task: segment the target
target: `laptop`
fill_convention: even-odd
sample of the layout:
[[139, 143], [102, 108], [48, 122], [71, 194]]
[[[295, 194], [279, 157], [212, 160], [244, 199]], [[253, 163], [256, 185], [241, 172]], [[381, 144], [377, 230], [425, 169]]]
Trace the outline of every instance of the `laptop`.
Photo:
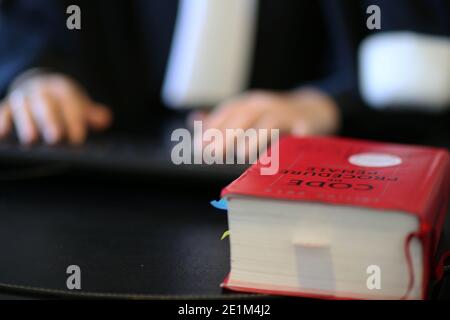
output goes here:
[[182, 128], [186, 126], [184, 118], [176, 116], [165, 118], [153, 125], [152, 131], [141, 133], [126, 132], [110, 130], [103, 133], [97, 133], [91, 134], [82, 146], [71, 146], [63, 144], [52, 146], [48, 146], [40, 143], [30, 146], [20, 145], [15, 137], [0, 142], [0, 164], [40, 167], [38, 166], [64, 166], [79, 170], [92, 170], [109, 173], [129, 173], [143, 175], [156, 175], [216, 179], [232, 180], [238, 177], [249, 166], [236, 164], [181, 164], [177, 165], [172, 162], [171, 157], [172, 149], [179, 142], [171, 140], [171, 134], [175, 128]]

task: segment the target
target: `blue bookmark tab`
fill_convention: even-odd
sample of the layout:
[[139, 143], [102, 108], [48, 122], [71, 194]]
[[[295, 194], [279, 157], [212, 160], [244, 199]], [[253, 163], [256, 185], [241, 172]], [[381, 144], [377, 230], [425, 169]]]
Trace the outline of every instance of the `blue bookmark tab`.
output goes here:
[[223, 198], [219, 200], [220, 201], [214, 200], [209, 203], [214, 207], [218, 209], [225, 210], [229, 209], [228, 208], [228, 204], [226, 198]]

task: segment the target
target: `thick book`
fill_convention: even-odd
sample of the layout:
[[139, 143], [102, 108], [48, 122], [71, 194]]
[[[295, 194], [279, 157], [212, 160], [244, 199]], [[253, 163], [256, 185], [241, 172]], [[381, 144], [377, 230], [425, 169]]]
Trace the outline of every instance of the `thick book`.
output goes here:
[[230, 237], [231, 271], [221, 286], [230, 290], [334, 299], [425, 299], [429, 282], [433, 275], [433, 260], [447, 210], [449, 194], [450, 163], [448, 151], [444, 149], [329, 137], [296, 138], [288, 136], [279, 141], [279, 171], [274, 175], [261, 175], [261, 159], [221, 192], [227, 200]]

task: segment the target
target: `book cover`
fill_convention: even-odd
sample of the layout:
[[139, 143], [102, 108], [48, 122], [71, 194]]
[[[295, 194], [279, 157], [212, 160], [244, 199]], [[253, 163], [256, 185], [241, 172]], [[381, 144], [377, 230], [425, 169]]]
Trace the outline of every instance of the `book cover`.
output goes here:
[[[360, 206], [382, 211], [391, 210], [399, 211], [416, 216], [420, 223], [420, 230], [410, 235], [405, 240], [405, 254], [408, 258], [408, 244], [414, 237], [421, 240], [424, 250], [423, 254], [424, 272], [423, 295], [425, 295], [431, 268], [430, 261], [436, 250], [448, 204], [450, 163], [448, 152], [444, 149], [386, 143], [334, 137], [315, 137], [307, 138], [285, 137], [279, 141], [279, 169], [276, 175], [260, 175], [260, 163], [255, 164], [222, 191], [222, 196], [232, 200], [232, 196], [248, 196], [293, 201], [319, 202], [334, 205]], [[228, 286], [225, 280], [224, 287]]]

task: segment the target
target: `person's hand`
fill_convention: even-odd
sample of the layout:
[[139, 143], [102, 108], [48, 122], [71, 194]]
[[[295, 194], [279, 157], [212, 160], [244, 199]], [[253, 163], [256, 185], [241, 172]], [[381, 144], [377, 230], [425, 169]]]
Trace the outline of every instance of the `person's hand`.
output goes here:
[[[276, 93], [268, 91], [256, 91], [247, 93], [224, 102], [209, 114], [197, 113], [190, 117], [195, 120], [202, 120], [205, 128], [216, 128], [224, 132], [228, 129], [240, 128], [245, 130], [249, 128], [274, 129], [279, 129], [281, 133], [288, 133], [299, 136], [316, 135], [324, 135], [336, 133], [339, 127], [340, 117], [337, 105], [329, 96], [315, 89], [307, 88], [287, 93]], [[231, 147], [234, 141], [225, 141], [224, 151]], [[253, 141], [248, 145], [255, 146]]]
[[322, 135], [334, 133], [337, 129], [339, 120], [337, 107], [331, 98], [317, 90], [311, 89], [305, 89], [285, 94], [279, 94], [271, 92], [261, 91], [250, 92], [232, 99], [221, 104], [210, 114], [204, 118], [206, 127], [211, 128], [216, 128], [221, 130], [239, 128], [245, 129], [252, 128], [278, 129], [282, 132], [301, 136], [310, 135]]
[[100, 130], [107, 128], [112, 123], [112, 114], [106, 106], [94, 102], [90, 98], [76, 82], [67, 76], [59, 74], [39, 74], [19, 82], [6, 98], [0, 104], [0, 139], [4, 138], [10, 134], [15, 127], [20, 142], [24, 144], [32, 144], [41, 138], [47, 144], [55, 144], [64, 140], [75, 145], [83, 143], [85, 139], [89, 129]]

